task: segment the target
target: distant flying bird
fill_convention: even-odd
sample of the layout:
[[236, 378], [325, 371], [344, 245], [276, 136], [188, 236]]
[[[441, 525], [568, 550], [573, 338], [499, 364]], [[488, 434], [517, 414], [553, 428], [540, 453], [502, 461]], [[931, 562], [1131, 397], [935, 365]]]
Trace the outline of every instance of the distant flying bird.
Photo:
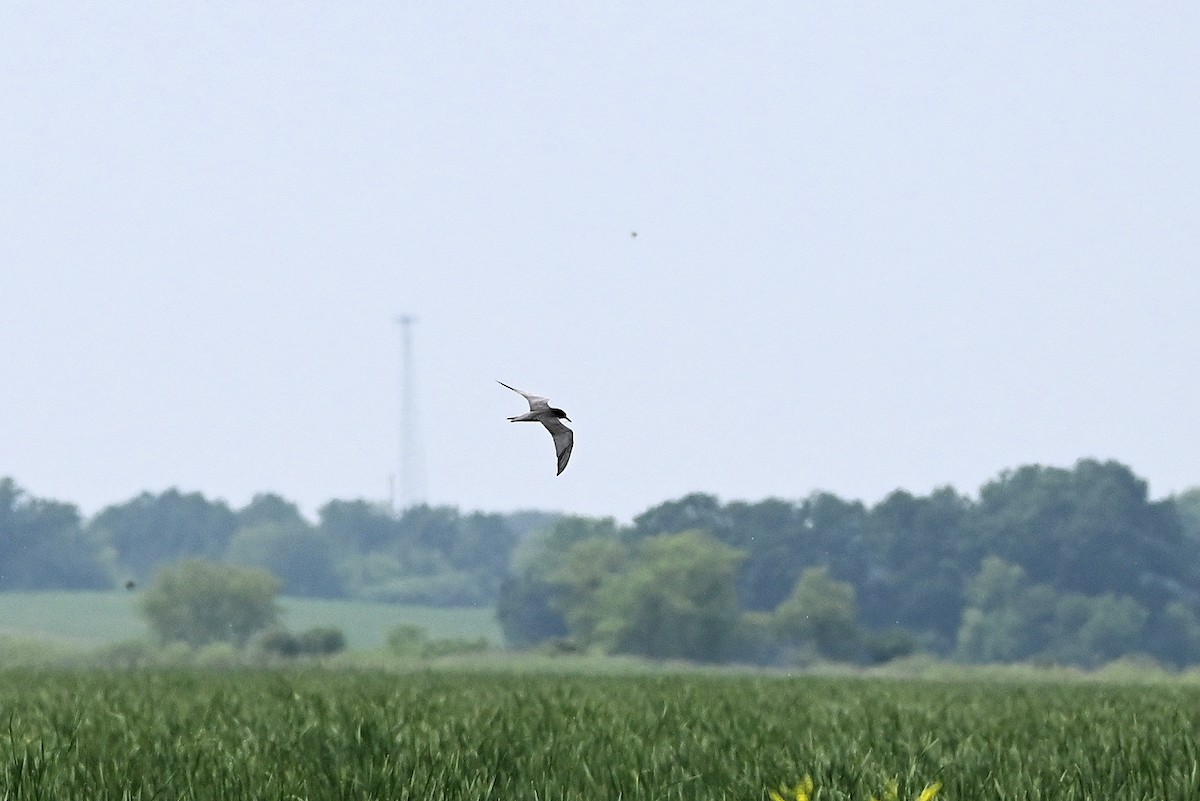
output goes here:
[[533, 421], [541, 423], [552, 435], [557, 455], [557, 474], [561, 474], [568, 463], [573, 447], [573, 432], [561, 422], [559, 418], [571, 421], [564, 411], [550, 406], [547, 398], [530, 394], [498, 381], [503, 386], [525, 397], [529, 404], [530, 409], [529, 413], [507, 418], [511, 422]]
[[125, 588], [128, 590], [133, 590], [136, 586], [135, 580], [130, 579], [125, 582]]

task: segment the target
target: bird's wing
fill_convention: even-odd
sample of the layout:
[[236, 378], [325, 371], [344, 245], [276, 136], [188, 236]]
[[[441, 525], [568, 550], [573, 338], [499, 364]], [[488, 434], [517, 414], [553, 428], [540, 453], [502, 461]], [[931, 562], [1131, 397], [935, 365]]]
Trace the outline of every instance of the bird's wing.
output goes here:
[[573, 431], [556, 418], [542, 419], [541, 422], [552, 435], [557, 455], [557, 474], [561, 474], [568, 463], [573, 447]]
[[549, 408], [549, 400], [546, 398], [530, 394], [499, 381], [498, 382], [503, 386], [521, 395], [527, 399], [531, 411], [535, 411]]

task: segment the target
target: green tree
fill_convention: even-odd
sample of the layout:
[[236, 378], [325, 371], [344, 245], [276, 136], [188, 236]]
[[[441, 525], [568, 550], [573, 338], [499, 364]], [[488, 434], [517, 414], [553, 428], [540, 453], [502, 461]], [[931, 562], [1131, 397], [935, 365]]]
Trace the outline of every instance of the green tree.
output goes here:
[[829, 493], [814, 493], [798, 505], [774, 497], [757, 503], [735, 502], [722, 506], [715, 496], [697, 493], [661, 504], [636, 517], [628, 536], [635, 540], [661, 534], [698, 529], [745, 554], [737, 583], [738, 598], [745, 609], [759, 611], [772, 611], [791, 591], [799, 574], [805, 567], [822, 564], [828, 566], [836, 577], [858, 583], [864, 579], [868, 562], [864, 535], [865, 510], [861, 503], [845, 501]]
[[940, 488], [926, 497], [918, 497], [901, 490], [891, 493], [869, 511], [867, 527], [872, 566], [860, 595], [863, 622], [874, 628], [902, 627], [910, 630], [932, 632], [945, 650], [950, 647], [959, 625], [965, 601], [964, 587], [978, 560], [972, 553], [966, 529], [971, 511], [971, 502], [950, 488]]
[[255, 633], [276, 625], [278, 621], [277, 597], [281, 587], [279, 580], [262, 570], [237, 567], [198, 559], [188, 559], [160, 571], [141, 599], [142, 611], [154, 631], [163, 642], [181, 641], [196, 648], [214, 642], [230, 642], [242, 647]]
[[552, 525], [539, 531], [520, 543], [512, 556], [514, 572], [520, 574], [532, 571], [548, 575], [561, 566], [566, 554], [573, 545], [586, 540], [595, 539], [615, 540], [621, 538], [621, 532], [613, 518], [597, 518], [569, 515], [559, 517]]
[[78, 509], [74, 505], [29, 496], [10, 478], [0, 478], [0, 590], [98, 589], [112, 587], [113, 579], [109, 565], [100, 547], [84, 534]]
[[388, 509], [380, 505], [361, 500], [331, 500], [318, 510], [319, 528], [331, 542], [344, 543], [358, 553], [364, 553], [382, 550], [394, 545], [399, 533], [398, 522]]
[[657, 659], [684, 659], [714, 663], [728, 658], [736, 646], [736, 632], [741, 614], [735, 591], [736, 575], [743, 554], [700, 531], [691, 531], [650, 537], [641, 543], [629, 569], [604, 584], [597, 598], [603, 612], [596, 626], [597, 635], [613, 652], [635, 654]]
[[979, 571], [969, 583], [966, 594], [971, 606], [987, 611], [1015, 605], [1018, 599], [1027, 588], [1029, 584], [1028, 576], [1022, 567], [995, 556], [989, 556], [982, 560]]
[[734, 502], [727, 504], [722, 511], [723, 528], [712, 533], [724, 542], [746, 554], [738, 578], [738, 597], [743, 608], [750, 611], [767, 612], [773, 609], [787, 596], [804, 567], [820, 562], [828, 555], [821, 552], [806, 512], [811, 509], [806, 505], [800, 507], [785, 500], [770, 498], [756, 503]]
[[563, 611], [559, 608], [558, 599], [559, 588], [545, 576], [535, 571], [529, 571], [519, 576], [508, 579], [501, 587], [497, 601], [496, 617], [506, 643], [515, 647], [526, 647], [547, 641], [568, 636], [569, 631]]
[[258, 634], [253, 641], [253, 645], [260, 651], [277, 656], [287, 658], [294, 658], [300, 654], [300, 644], [297, 635], [283, 627], [268, 629]]
[[500, 583], [507, 576], [513, 553], [518, 543], [517, 535], [511, 530], [504, 515], [475, 512], [460, 518], [457, 536], [447, 545], [446, 554], [451, 564], [457, 569], [471, 572], [480, 586], [485, 588], [488, 599], [494, 599]]
[[1092, 608], [1088, 617], [1076, 634], [1081, 650], [1091, 664], [1097, 664], [1137, 650], [1148, 618], [1148, 612], [1131, 597], [1114, 595], [1110, 593], [1093, 599]]
[[1193, 487], [1171, 498], [1170, 502], [1174, 508], [1182, 531], [1184, 553], [1181, 562], [1188, 567], [1182, 581], [1193, 591], [1200, 589], [1200, 487]]
[[224, 502], [207, 500], [201, 493], [182, 493], [174, 488], [157, 495], [145, 492], [125, 503], [107, 507], [94, 517], [88, 529], [97, 540], [112, 544], [122, 564], [140, 579], [151, 575], [158, 566], [186, 557], [220, 559], [224, 554], [237, 526], [235, 515]]
[[959, 657], [968, 661], [986, 663], [1015, 661], [1024, 657], [1026, 653], [1022, 622], [1014, 610], [1006, 609], [986, 613], [975, 606], [964, 609], [958, 639], [957, 650]]
[[314, 627], [298, 633], [294, 633], [282, 628], [267, 629], [256, 636], [253, 643], [259, 650], [287, 658], [302, 656], [327, 656], [341, 652], [346, 649], [346, 639], [343, 631], [336, 627]]
[[1190, 606], [1180, 601], [1175, 601], [1166, 605], [1158, 619], [1154, 621], [1152, 635], [1157, 646], [1153, 650], [1155, 654], [1172, 663], [1180, 666], [1200, 662], [1200, 618]]
[[422, 657], [429, 642], [428, 632], [425, 627], [413, 624], [401, 624], [389, 631], [386, 638], [387, 649], [394, 655], [414, 659]]
[[296, 504], [274, 493], [257, 493], [246, 506], [236, 512], [236, 522], [239, 529], [269, 523], [296, 529], [309, 527], [309, 523], [302, 514]]
[[340, 628], [331, 626], [318, 626], [301, 631], [297, 636], [300, 653], [317, 656], [326, 656], [338, 653], [345, 650], [347, 644], [345, 634]]
[[553, 525], [536, 533], [520, 543], [512, 555], [512, 575], [504, 581], [497, 598], [497, 618], [507, 643], [516, 646], [526, 646], [565, 636], [569, 633], [565, 612], [567, 605], [565, 597], [568, 590], [555, 575], [562, 566], [570, 549], [578, 543], [593, 539], [617, 541], [621, 533], [612, 518], [597, 519], [573, 516], [562, 516]]
[[506, 526], [516, 536], [517, 540], [521, 541], [553, 525], [562, 515], [558, 513], [547, 512], [535, 510], [523, 510], [515, 512], [507, 513], [502, 515]]
[[996, 662], [1013, 661], [1027, 657], [1034, 647], [1028, 625], [1018, 605], [1030, 585], [1024, 569], [997, 557], [988, 557], [982, 561], [979, 572], [969, 583], [966, 592], [969, 606], [963, 610], [957, 641], [958, 654], [962, 659], [978, 662]]
[[794, 645], [811, 644], [822, 657], [845, 662], [854, 658], [860, 646], [861, 634], [857, 621], [857, 605], [853, 584], [832, 579], [827, 567], [814, 567], [805, 570], [797, 581], [792, 594], [775, 610], [774, 627], [781, 641]]
[[478, 513], [462, 515], [454, 507], [433, 507], [421, 505], [407, 509], [398, 521], [398, 536], [395, 552], [403, 563], [416, 567], [421, 562], [439, 567], [425, 571], [423, 575], [456, 572], [464, 576], [472, 596], [461, 599], [463, 603], [492, 602], [495, 598], [501, 583], [507, 574], [517, 539], [502, 515]]
[[1191, 539], [1200, 539], [1200, 487], [1193, 487], [1172, 497], [1172, 501], [1183, 523], [1186, 536]]
[[1175, 506], [1170, 501], [1150, 502], [1146, 482], [1135, 476], [1129, 468], [1116, 462], [1080, 460], [1072, 470], [1029, 465], [1006, 473], [981, 488], [974, 529], [980, 553], [990, 553], [1022, 566], [1033, 581], [1049, 583], [1060, 591], [1073, 591], [1092, 596], [1108, 593], [1131, 596], [1154, 609], [1177, 597], [1179, 587], [1188, 580], [1182, 526]]
[[625, 570], [629, 559], [629, 547], [614, 538], [591, 538], [576, 543], [568, 549], [559, 568], [549, 577], [556, 587], [555, 600], [566, 621], [571, 636], [581, 646], [591, 645], [596, 639], [596, 630], [603, 614], [598, 600], [602, 588]]
[[695, 530], [703, 531], [723, 542], [730, 538], [731, 522], [727, 513], [716, 496], [702, 493], [693, 493], [676, 500], [664, 502], [635, 517], [630, 535], [634, 539], [639, 540], [659, 535]]
[[802, 525], [809, 534], [813, 551], [819, 556], [814, 563], [827, 566], [832, 577], [841, 581], [847, 581], [859, 588], [865, 581], [870, 563], [866, 533], [867, 511], [862, 502], [845, 500], [831, 493], [819, 492], [809, 496], [801, 503]]
[[[509, 572], [512, 553], [518, 539], [502, 515], [478, 513], [463, 515], [454, 507], [420, 505], [408, 508], [398, 518], [385, 508], [362, 501], [332, 501], [321, 508], [319, 530], [328, 542], [341, 544], [336, 560], [350, 592], [357, 597], [403, 603], [415, 603], [444, 606], [494, 603]], [[395, 567], [385, 571], [378, 569], [385, 564]]]
[[970, 661], [989, 662], [1016, 661], [1025, 659], [1092, 666], [1141, 648], [1149, 613], [1134, 598], [1111, 594], [1088, 596], [1081, 593], [1059, 591], [1049, 584], [1032, 584], [1022, 568], [994, 556], [982, 561], [980, 571], [969, 583], [967, 593], [970, 605], [964, 610], [958, 645], [959, 656]]
[[278, 577], [282, 582], [284, 593], [295, 596], [329, 598], [343, 597], [344, 593], [342, 582], [336, 571], [332, 549], [324, 535], [301, 521], [297, 523], [263, 522], [239, 529], [230, 543], [227, 558], [230, 562], [244, 566], [261, 568]]
[[439, 551], [448, 551], [461, 533], [461, 515], [455, 507], [445, 506], [431, 506], [423, 504], [406, 508], [398, 519], [398, 530], [401, 540], [408, 544]]

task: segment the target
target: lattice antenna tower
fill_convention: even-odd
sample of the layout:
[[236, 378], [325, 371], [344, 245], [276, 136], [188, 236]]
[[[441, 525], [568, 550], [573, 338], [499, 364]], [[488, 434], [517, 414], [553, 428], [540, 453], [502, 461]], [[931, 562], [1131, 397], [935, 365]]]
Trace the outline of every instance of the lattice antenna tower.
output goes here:
[[401, 314], [394, 319], [401, 332], [400, 430], [399, 445], [399, 475], [398, 501], [400, 511], [424, 502], [424, 468], [419, 433], [414, 369], [412, 329], [418, 318], [408, 314]]

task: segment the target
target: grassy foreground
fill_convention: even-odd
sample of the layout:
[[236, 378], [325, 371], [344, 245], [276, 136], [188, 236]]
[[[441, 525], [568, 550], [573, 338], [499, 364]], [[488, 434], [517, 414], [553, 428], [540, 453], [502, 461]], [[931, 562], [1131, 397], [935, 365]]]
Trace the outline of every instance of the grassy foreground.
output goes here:
[[991, 683], [677, 674], [601, 675], [460, 671], [398, 673], [314, 669], [290, 671], [5, 672], [0, 678], [0, 799], [536, 799], [540, 801], [766, 799], [768, 789], [812, 775], [815, 801], [865, 800], [897, 776], [901, 800], [937, 779], [945, 783], [938, 799], [1121, 799], [1125, 801], [1190, 801], [1200, 797], [1198, 687], [1176, 683], [1133, 685], [1038, 682]]

